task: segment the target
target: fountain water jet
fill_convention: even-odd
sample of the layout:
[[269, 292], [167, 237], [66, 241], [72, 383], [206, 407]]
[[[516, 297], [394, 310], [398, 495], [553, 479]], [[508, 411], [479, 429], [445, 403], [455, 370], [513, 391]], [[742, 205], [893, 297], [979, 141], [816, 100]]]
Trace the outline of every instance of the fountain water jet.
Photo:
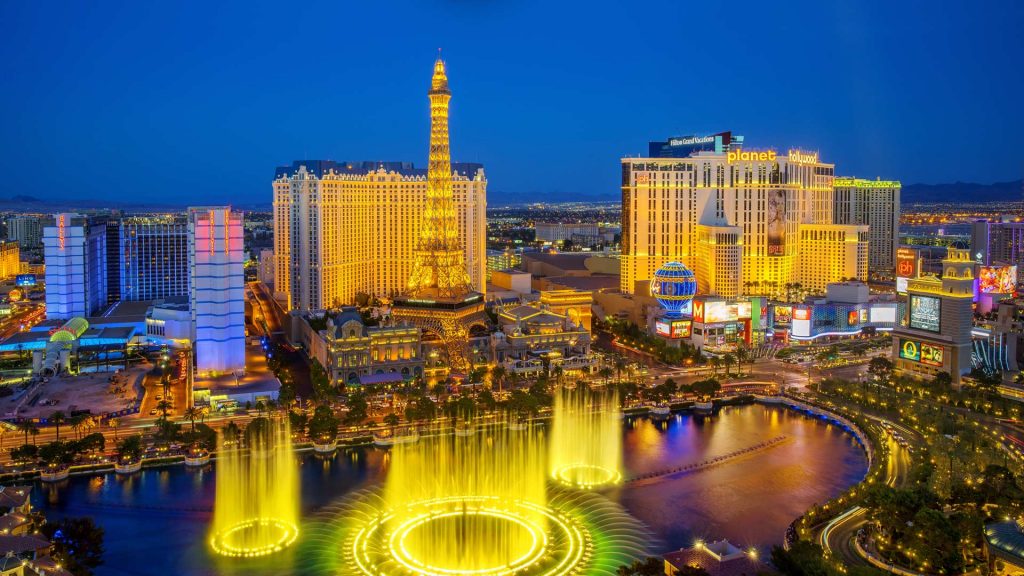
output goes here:
[[298, 503], [299, 499], [296, 466], [292, 451], [289, 422], [287, 418], [257, 418], [249, 424], [244, 435], [245, 447], [248, 451], [243, 450], [242, 439], [222, 436], [216, 467], [216, 495], [210, 545], [218, 553], [226, 556], [243, 557], [261, 556], [277, 552], [293, 544], [298, 535]]
[[563, 387], [555, 393], [549, 460], [550, 475], [556, 481], [567, 486], [585, 489], [620, 483], [622, 478], [621, 469], [621, 417], [617, 389], [593, 390], [584, 385], [578, 385], [572, 388]]

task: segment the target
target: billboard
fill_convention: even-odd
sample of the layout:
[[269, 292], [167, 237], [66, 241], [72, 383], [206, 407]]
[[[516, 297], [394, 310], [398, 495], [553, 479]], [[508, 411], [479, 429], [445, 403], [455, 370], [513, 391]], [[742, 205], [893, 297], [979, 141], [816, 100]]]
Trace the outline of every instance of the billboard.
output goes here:
[[920, 344], [914, 340], [901, 339], [900, 343], [899, 356], [900, 358], [917, 362], [920, 361]]
[[660, 336], [667, 337], [671, 337], [671, 327], [669, 323], [664, 321], [658, 320], [655, 325], [656, 334]]
[[848, 312], [847, 323], [850, 326], [857, 326], [860, 322], [860, 314], [858, 310], [852, 310]]
[[732, 322], [737, 321], [737, 304], [730, 305], [723, 301], [717, 301], [697, 300], [693, 302], [693, 320], [705, 324]]
[[786, 226], [786, 194], [785, 190], [770, 190], [768, 194], [767, 239], [767, 254], [770, 256], [782, 256], [785, 252]]
[[673, 320], [658, 320], [655, 324], [655, 329], [657, 334], [664, 337], [674, 339], [687, 338], [691, 336], [692, 332], [692, 321], [685, 319], [677, 319]]
[[1017, 266], [980, 266], [978, 277], [979, 283], [979, 292], [985, 294], [993, 293], [996, 294], [1013, 294], [1016, 288], [1017, 272]]
[[919, 274], [919, 267], [918, 254], [916, 250], [911, 248], [898, 248], [896, 255], [896, 276], [904, 278], [916, 278]]
[[810, 320], [811, 316], [811, 308], [794, 308], [793, 311], [793, 320]]
[[897, 323], [897, 308], [895, 304], [882, 306], [875, 305], [870, 310], [870, 323]]
[[941, 299], [937, 297], [912, 294], [909, 301], [910, 311], [910, 320], [909, 324], [911, 328], [934, 332], [940, 332], [941, 324]]
[[775, 305], [774, 308], [774, 321], [776, 325], [787, 325], [791, 322], [793, 309], [792, 306]]
[[944, 358], [944, 350], [942, 346], [908, 339], [900, 339], [899, 356], [902, 359], [918, 362], [922, 364], [938, 367], [942, 367]]
[[810, 337], [810, 319], [799, 319], [795, 318], [792, 322], [791, 334], [796, 337]]
[[16, 276], [15, 283], [18, 286], [37, 286], [37, 279], [35, 274], [20, 274]]
[[943, 365], [943, 347], [941, 346], [927, 344], [922, 342], [920, 347], [921, 352], [920, 363], [940, 367]]
[[737, 305], [737, 318], [742, 319], [748, 319], [752, 317], [752, 303], [749, 301], [738, 301], [736, 307]]

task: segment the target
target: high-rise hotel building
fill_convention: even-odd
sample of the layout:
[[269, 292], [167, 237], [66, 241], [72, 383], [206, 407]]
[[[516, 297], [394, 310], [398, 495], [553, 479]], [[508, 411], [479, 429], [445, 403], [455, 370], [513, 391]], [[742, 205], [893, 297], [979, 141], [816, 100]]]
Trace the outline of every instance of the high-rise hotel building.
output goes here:
[[893, 273], [896, 262], [896, 251], [899, 246], [899, 228], [901, 183], [897, 181], [870, 180], [848, 177], [836, 177], [834, 181], [834, 223], [841, 225], [865, 225], [869, 227], [868, 268], [872, 271]]
[[42, 241], [44, 246], [46, 291], [46, 316], [48, 320], [58, 319], [67, 320], [76, 317], [86, 317], [96, 313], [107, 304], [107, 274], [106, 223], [76, 214], [62, 213], [55, 216], [54, 225], [44, 227]]
[[111, 263], [117, 265], [116, 273], [119, 299], [133, 301], [162, 299], [189, 295], [188, 248], [189, 244], [188, 223], [186, 219], [176, 216], [155, 216], [126, 218], [117, 224], [118, 238], [116, 245], [120, 256]]
[[189, 208], [188, 264], [190, 273], [190, 305], [192, 320], [192, 338], [195, 355], [195, 370], [201, 376], [242, 372], [245, 367], [244, 259], [242, 215], [226, 207]]
[[[274, 223], [275, 291], [287, 298], [289, 309], [308, 311], [352, 304], [359, 293], [382, 297], [393, 297], [403, 292], [412, 273], [414, 254], [427, 194], [427, 170], [414, 167], [411, 163], [371, 162], [297, 161], [291, 166], [277, 169], [274, 181]], [[465, 250], [467, 270], [474, 290], [483, 292], [486, 284], [486, 178], [481, 164], [452, 163], [452, 182], [460, 244]]]
[[[773, 150], [741, 148], [742, 138], [727, 132], [709, 137], [692, 136], [651, 143], [649, 158], [622, 158], [622, 241], [621, 290], [633, 294], [639, 281], [647, 282], [661, 265], [677, 260], [696, 270], [714, 269], [714, 277], [697, 278], [700, 291], [723, 292], [730, 297], [735, 290], [751, 293], [775, 294], [783, 292], [785, 285], [800, 282], [799, 229], [802, 224], [832, 224], [834, 165], [820, 161], [818, 154], [794, 149], [782, 154]], [[833, 281], [862, 274], [856, 269], [842, 271]], [[738, 286], [725, 281], [730, 275], [738, 280]], [[699, 260], [713, 257], [713, 263]], [[739, 233], [735, 239], [730, 229]]]

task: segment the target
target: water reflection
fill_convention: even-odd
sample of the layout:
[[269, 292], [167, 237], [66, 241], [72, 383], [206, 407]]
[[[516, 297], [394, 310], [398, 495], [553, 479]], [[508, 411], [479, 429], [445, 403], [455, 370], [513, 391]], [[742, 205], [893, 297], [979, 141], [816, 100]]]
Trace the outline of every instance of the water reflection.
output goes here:
[[[782, 408], [749, 406], [724, 409], [714, 416], [678, 415], [662, 422], [628, 418], [623, 425], [624, 468], [626, 477], [669, 469], [731, 453], [783, 434], [787, 439], [778, 445], [729, 460], [723, 465], [623, 486], [607, 493], [657, 533], [672, 548], [691, 544], [694, 538], [728, 538], [738, 545], [769, 545], [780, 541], [787, 525], [812, 504], [826, 500], [863, 476], [867, 462], [855, 441], [836, 426]], [[218, 576], [252, 573], [271, 573], [266, 564], [250, 565], [220, 561], [207, 551], [205, 539], [211, 517], [215, 485], [213, 468], [188, 469], [180, 466], [145, 471], [133, 476], [74, 477], [59, 485], [37, 485], [33, 501], [50, 517], [90, 515], [106, 529], [106, 563], [96, 572], [102, 576], [184, 574]], [[303, 516], [346, 493], [378, 483], [387, 472], [388, 452], [372, 448], [341, 450], [332, 458], [318, 458], [310, 454], [299, 455]], [[294, 556], [288, 555], [275, 559], [276, 573], [287, 573]], [[146, 550], [146, 562], [140, 562], [139, 550]]]

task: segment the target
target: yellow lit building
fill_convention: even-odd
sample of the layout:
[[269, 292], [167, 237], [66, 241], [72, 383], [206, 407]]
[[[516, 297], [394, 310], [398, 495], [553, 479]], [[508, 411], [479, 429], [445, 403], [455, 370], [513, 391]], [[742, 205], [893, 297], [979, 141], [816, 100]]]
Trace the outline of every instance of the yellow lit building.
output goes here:
[[800, 264], [796, 281], [800, 283], [804, 291], [817, 294], [824, 294], [827, 285], [839, 281], [847, 280], [866, 281], [868, 269], [869, 231], [867, 226], [824, 224], [806, 224], [799, 227], [798, 255]]
[[727, 298], [734, 298], [743, 293], [742, 278], [742, 228], [734, 226], [697, 225], [696, 261], [696, 275], [699, 292], [703, 294], [714, 294]]
[[5, 280], [15, 276], [21, 272], [20, 251], [18, 242], [0, 242], [0, 280]]
[[774, 286], [779, 294], [785, 284], [795, 282], [799, 275], [798, 233], [801, 223], [832, 223], [834, 165], [820, 161], [818, 154], [794, 150], [785, 152], [732, 148], [725, 150], [698, 150], [685, 157], [622, 158], [622, 247], [621, 290], [632, 294], [637, 282], [650, 280], [660, 265], [677, 260], [697, 271], [699, 226], [736, 227], [741, 230], [740, 287], [751, 285]]
[[[403, 292], [412, 273], [414, 248], [420, 235], [420, 226], [427, 193], [427, 170], [413, 167], [410, 163], [299, 161], [288, 167], [279, 168], [274, 183], [274, 223], [275, 291], [287, 297], [289, 308], [306, 311], [332, 308], [353, 303], [359, 293], [389, 298]], [[453, 163], [452, 187], [460, 242], [465, 250], [467, 271], [475, 291], [485, 291], [486, 243], [486, 179], [482, 165]]]

